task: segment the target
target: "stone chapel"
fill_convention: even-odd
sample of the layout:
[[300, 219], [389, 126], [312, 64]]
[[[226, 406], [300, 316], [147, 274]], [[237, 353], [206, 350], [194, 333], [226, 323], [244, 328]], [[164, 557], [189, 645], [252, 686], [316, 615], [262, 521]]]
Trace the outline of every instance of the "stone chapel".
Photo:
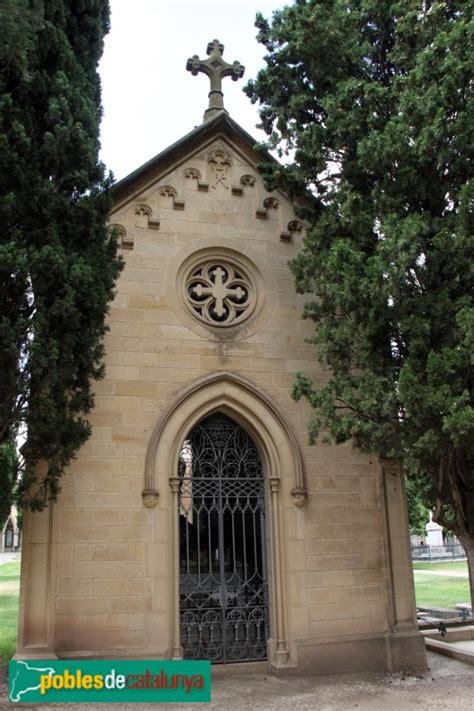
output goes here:
[[305, 230], [285, 193], [267, 193], [256, 166], [263, 159], [252, 138], [223, 109], [222, 78], [239, 79], [245, 68], [224, 61], [223, 47], [216, 39], [207, 46], [208, 59], [190, 58], [186, 69], [209, 76], [211, 88], [203, 123], [115, 185], [110, 224], [119, 234], [125, 264], [109, 316], [110, 331], [106, 338], [106, 378], [97, 383], [92, 435], [64, 476], [60, 498], [45, 512], [25, 515], [23, 545], [18, 658], [110, 658], [209, 659], [215, 663], [263, 661], [275, 672], [323, 674], [348, 671], [423, 670], [426, 666], [424, 641], [417, 629], [404, 486], [397, 472], [347, 446], [308, 445], [309, 407], [290, 398], [295, 372], [300, 369], [321, 382], [326, 375], [306, 341], [313, 326], [302, 319], [304, 296], [296, 294], [288, 262], [300, 250]]

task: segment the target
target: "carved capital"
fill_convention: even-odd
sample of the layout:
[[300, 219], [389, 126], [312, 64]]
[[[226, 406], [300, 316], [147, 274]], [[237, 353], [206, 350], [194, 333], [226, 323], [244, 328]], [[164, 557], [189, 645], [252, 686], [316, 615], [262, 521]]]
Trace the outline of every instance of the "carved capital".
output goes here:
[[142, 492], [142, 498], [144, 505], [148, 508], [153, 508], [157, 506], [159, 495], [158, 491], [154, 489], [144, 489]]
[[274, 493], [278, 493], [280, 488], [280, 478], [278, 477], [269, 477], [270, 492]]
[[175, 476], [171, 477], [169, 477], [169, 481], [171, 493], [174, 494], [178, 494], [179, 490], [180, 478]]
[[300, 487], [296, 487], [292, 489], [291, 494], [293, 500], [293, 504], [298, 508], [304, 507], [307, 501], [307, 491]]

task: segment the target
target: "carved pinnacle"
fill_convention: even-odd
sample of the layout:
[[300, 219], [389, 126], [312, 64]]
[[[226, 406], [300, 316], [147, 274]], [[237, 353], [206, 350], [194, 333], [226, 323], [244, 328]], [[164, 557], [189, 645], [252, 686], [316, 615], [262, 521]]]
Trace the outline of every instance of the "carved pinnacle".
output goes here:
[[232, 64], [226, 62], [221, 58], [225, 47], [218, 40], [214, 40], [208, 43], [207, 49], [208, 59], [202, 61], [196, 54], [187, 60], [186, 68], [194, 77], [199, 73], [204, 73], [210, 80], [209, 105], [204, 114], [204, 121], [208, 121], [218, 113], [224, 110], [222, 86], [222, 80], [224, 77], [231, 76], [232, 80], [236, 81], [244, 75], [245, 67], [235, 60]]

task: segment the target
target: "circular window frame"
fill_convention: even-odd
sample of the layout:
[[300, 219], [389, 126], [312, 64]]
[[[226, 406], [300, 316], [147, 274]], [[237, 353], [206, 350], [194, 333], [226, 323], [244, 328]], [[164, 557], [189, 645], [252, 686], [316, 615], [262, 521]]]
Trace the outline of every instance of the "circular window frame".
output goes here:
[[[205, 325], [218, 328], [231, 328], [245, 323], [252, 315], [256, 307], [258, 291], [252, 273], [248, 273], [246, 269], [232, 257], [219, 255], [218, 258], [209, 258], [198, 260], [191, 260], [186, 271], [181, 278], [182, 299], [191, 314]], [[239, 281], [248, 295], [247, 304], [244, 310], [231, 321], [213, 321], [208, 317], [210, 308], [206, 309], [204, 313], [199, 313], [199, 302], [193, 303], [190, 293], [190, 281], [207, 281], [212, 284], [211, 277], [200, 277], [195, 273], [199, 270], [207, 271], [211, 275], [210, 267], [220, 267], [229, 275], [231, 270], [236, 274], [241, 275]], [[212, 299], [208, 298], [209, 301], [215, 301], [215, 297], [211, 294]], [[236, 277], [229, 279], [227, 283], [234, 281]]]
[[[244, 252], [223, 244], [219, 241], [198, 239], [192, 242], [177, 253], [172, 260], [167, 271], [167, 292], [171, 309], [182, 324], [198, 335], [215, 341], [230, 340], [241, 340], [248, 337], [263, 327], [271, 315], [275, 302], [275, 282], [268, 264], [251, 250], [246, 248]], [[244, 273], [250, 282], [253, 293], [253, 308], [247, 318], [235, 324], [212, 324], [199, 318], [193, 311], [186, 298], [186, 285], [188, 276], [203, 263], [216, 262], [223, 260]]]

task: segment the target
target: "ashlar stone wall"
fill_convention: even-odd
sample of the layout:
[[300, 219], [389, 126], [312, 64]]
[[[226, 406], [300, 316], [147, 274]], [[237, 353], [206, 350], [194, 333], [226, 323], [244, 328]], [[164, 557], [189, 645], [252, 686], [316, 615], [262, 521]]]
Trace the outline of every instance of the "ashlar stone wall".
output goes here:
[[[63, 481], [62, 495], [50, 512], [27, 517], [25, 531], [20, 654], [53, 650], [58, 656], [171, 656], [176, 605], [171, 540], [175, 514], [167, 481], [159, 480], [153, 508], [143, 505], [145, 462], [153, 431], [175, 401], [195, 383], [220, 373], [235, 374], [246, 381], [246, 401], [252, 409], [252, 389], [270, 402], [289, 429], [299, 451], [302, 471], [279, 471], [278, 523], [270, 525], [268, 545], [278, 549], [270, 579], [275, 590], [277, 576], [281, 588], [270, 596], [271, 624], [274, 630], [279, 607], [288, 655], [280, 660], [289, 669], [319, 671], [406, 666], [423, 667], [424, 658], [414, 626], [413, 587], [410, 570], [403, 494], [398, 477], [384, 473], [378, 463], [358, 454], [350, 446], [308, 445], [309, 407], [290, 398], [295, 371], [302, 370], [320, 383], [326, 376], [306, 340], [313, 326], [301, 318], [304, 297], [296, 294], [288, 263], [301, 247], [305, 231], [284, 194], [267, 194], [256, 169], [257, 157], [245, 139], [217, 131], [144, 173], [136, 176], [120, 194], [110, 220], [120, 236], [125, 263], [109, 318], [110, 331], [106, 338], [106, 378], [95, 386], [96, 405], [90, 419], [94, 430]], [[186, 283], [194, 269], [216, 258], [228, 260], [250, 280], [250, 315], [227, 327], [213, 324], [187, 302]], [[306, 500], [297, 502], [291, 492], [297, 486], [307, 491]]]

